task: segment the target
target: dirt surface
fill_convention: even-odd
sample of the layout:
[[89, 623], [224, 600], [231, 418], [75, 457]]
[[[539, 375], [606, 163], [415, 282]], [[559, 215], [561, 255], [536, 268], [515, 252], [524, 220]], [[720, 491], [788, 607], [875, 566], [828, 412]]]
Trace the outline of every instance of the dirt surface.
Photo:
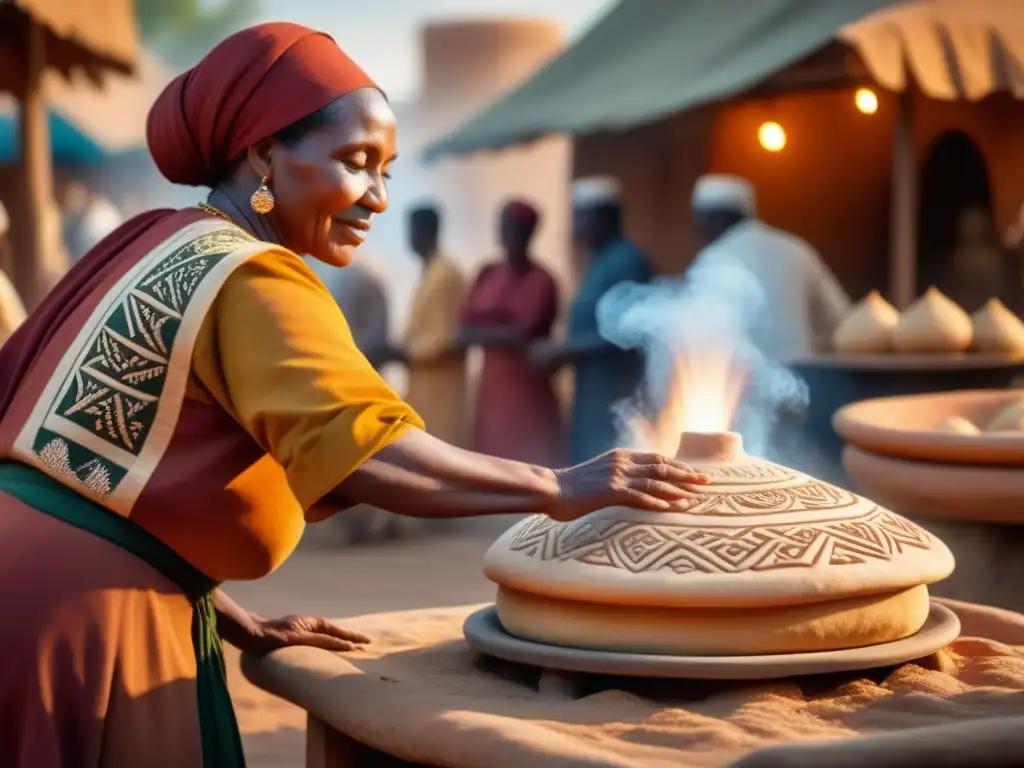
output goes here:
[[[228, 593], [245, 607], [267, 617], [299, 613], [313, 613], [333, 618], [397, 610], [479, 603], [493, 598], [494, 588], [481, 574], [482, 556], [503, 525], [490, 520], [486, 524], [462, 525], [457, 529], [428, 530], [416, 538], [399, 542], [343, 547], [328, 524], [311, 529], [301, 548], [280, 570], [260, 581], [227, 585]], [[250, 685], [239, 672], [238, 652], [229, 647], [227, 653], [230, 686], [244, 741], [249, 768], [302, 768], [304, 764], [305, 714], [301, 710]]]

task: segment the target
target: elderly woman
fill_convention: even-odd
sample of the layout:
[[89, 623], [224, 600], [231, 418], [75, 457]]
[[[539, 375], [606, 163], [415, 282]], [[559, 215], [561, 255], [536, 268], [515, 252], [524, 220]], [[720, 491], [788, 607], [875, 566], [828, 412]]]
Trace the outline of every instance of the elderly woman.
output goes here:
[[104, 766], [239, 766], [244, 760], [225, 684], [220, 637], [246, 650], [305, 644], [339, 652], [369, 640], [311, 616], [268, 621], [242, 610], [219, 590], [222, 581], [259, 578], [279, 566], [297, 544], [304, 526], [358, 501], [409, 515], [429, 517], [540, 512], [565, 521], [612, 503], [656, 510], [689, 503], [706, 477], [671, 459], [619, 451], [559, 472], [466, 452], [426, 435], [418, 417], [384, 383], [356, 348], [338, 307], [298, 253], [344, 267], [387, 202], [386, 181], [395, 157], [395, 118], [380, 90], [328, 37], [293, 24], [273, 24], [246, 30], [228, 39], [168, 87], [150, 112], [149, 145], [158, 167], [172, 182], [213, 187], [208, 201], [193, 209], [152, 211], [124, 224], [84, 257], [0, 351], [0, 595], [5, 617], [0, 644], [0, 763], [11, 767]]

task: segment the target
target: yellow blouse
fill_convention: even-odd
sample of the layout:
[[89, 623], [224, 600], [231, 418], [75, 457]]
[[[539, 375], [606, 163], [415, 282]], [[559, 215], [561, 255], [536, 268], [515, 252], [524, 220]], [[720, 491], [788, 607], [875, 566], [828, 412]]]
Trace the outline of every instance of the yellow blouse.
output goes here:
[[422, 419], [383, 381], [356, 346], [343, 314], [319, 278], [298, 256], [281, 249], [272, 249], [245, 262], [226, 280], [204, 322], [193, 351], [193, 375], [200, 385], [284, 468], [290, 488], [306, 511], [376, 452], [399, 438], [409, 427], [423, 428]]

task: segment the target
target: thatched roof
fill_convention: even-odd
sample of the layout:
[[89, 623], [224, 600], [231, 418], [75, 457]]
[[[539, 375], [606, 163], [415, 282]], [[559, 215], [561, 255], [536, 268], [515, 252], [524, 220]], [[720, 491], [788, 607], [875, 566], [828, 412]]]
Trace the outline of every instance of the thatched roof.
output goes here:
[[46, 32], [45, 52], [47, 66], [66, 75], [79, 68], [94, 80], [99, 80], [103, 72], [111, 70], [128, 74], [135, 69], [140, 47], [133, 0], [0, 0], [0, 90], [19, 90], [25, 81], [27, 29], [30, 18], [42, 25]]

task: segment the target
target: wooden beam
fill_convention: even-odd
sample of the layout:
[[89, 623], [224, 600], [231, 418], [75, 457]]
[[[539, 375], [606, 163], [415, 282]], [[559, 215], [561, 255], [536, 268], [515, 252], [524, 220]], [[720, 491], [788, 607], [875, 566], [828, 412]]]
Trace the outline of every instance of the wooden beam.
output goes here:
[[917, 203], [918, 175], [916, 145], [914, 133], [913, 91], [909, 88], [896, 95], [893, 131], [892, 177], [890, 227], [891, 237], [889, 267], [889, 292], [892, 303], [900, 310], [904, 309], [915, 299], [917, 284]]
[[52, 214], [53, 199], [52, 168], [48, 119], [42, 80], [46, 57], [46, 33], [42, 26], [30, 18], [28, 28], [26, 79], [19, 106], [19, 133], [21, 185], [24, 203], [25, 219], [15, 254], [14, 282], [29, 312], [38, 305], [46, 291], [45, 267], [52, 262], [55, 255], [47, 252], [58, 245], [51, 233], [48, 238], [47, 227], [53, 228], [57, 223], [47, 220]]

